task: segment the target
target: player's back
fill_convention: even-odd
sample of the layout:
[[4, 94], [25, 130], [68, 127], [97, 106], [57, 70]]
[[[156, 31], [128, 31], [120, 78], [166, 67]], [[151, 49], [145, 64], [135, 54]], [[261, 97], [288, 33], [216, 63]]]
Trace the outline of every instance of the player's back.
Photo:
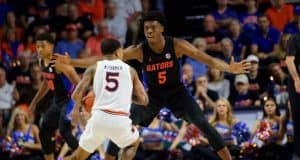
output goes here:
[[102, 110], [108, 110], [116, 112], [122, 112], [129, 113], [131, 103], [133, 86], [132, 81], [130, 70], [130, 66], [118, 59], [114, 60], [106, 60], [98, 61], [95, 74], [93, 83], [93, 87], [95, 95], [95, 101], [93, 106], [93, 110], [101, 109]]

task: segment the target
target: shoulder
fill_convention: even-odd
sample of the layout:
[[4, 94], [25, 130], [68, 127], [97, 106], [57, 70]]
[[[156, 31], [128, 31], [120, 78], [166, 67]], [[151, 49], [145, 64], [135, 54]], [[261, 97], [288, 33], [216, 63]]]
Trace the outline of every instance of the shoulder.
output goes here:
[[293, 11], [293, 7], [294, 9], [293, 5], [287, 4], [285, 4], [284, 7], [287, 11]]
[[239, 119], [233, 118], [232, 122], [234, 122], [232, 124], [234, 125], [239, 122], [241, 121], [237, 120]]
[[279, 36], [280, 32], [278, 30], [273, 27], [270, 27], [270, 34], [274, 34], [272, 35], [276, 34], [277, 35], [278, 34]]
[[129, 70], [131, 75], [131, 77], [135, 77], [137, 75], [137, 71], [132, 67], [129, 66]]
[[39, 132], [39, 128], [36, 126], [38, 125], [32, 124], [32, 130], [34, 133], [38, 133]]

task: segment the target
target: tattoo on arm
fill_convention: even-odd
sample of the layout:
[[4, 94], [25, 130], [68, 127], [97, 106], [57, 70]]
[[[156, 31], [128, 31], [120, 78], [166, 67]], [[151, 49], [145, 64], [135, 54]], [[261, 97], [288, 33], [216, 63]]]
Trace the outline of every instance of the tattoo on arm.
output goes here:
[[82, 101], [83, 95], [88, 88], [93, 82], [94, 73], [95, 71], [95, 67], [93, 66], [89, 68], [85, 71], [85, 72], [82, 79], [78, 84], [75, 89], [72, 95], [72, 98], [76, 103], [81, 105], [82, 103]]

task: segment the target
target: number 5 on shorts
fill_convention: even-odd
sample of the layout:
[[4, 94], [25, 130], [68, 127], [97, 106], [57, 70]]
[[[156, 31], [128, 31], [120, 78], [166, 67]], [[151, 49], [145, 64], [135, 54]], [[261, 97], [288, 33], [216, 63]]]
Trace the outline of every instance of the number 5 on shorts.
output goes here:
[[165, 83], [167, 79], [166, 75], [166, 71], [160, 71], [162, 72], [158, 72], [158, 83], [160, 84], [164, 84]]

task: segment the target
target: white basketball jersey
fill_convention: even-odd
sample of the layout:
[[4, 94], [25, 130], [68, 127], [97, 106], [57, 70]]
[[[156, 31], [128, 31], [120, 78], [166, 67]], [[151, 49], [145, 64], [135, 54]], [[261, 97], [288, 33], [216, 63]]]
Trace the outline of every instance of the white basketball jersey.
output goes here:
[[130, 108], [132, 99], [132, 93], [133, 87], [132, 80], [130, 72], [130, 66], [120, 60], [101, 60], [103, 61], [98, 61], [93, 83], [93, 88], [95, 95], [95, 102], [94, 100], [93, 110], [98, 109], [106, 109], [119, 112], [124, 112], [129, 113]]

